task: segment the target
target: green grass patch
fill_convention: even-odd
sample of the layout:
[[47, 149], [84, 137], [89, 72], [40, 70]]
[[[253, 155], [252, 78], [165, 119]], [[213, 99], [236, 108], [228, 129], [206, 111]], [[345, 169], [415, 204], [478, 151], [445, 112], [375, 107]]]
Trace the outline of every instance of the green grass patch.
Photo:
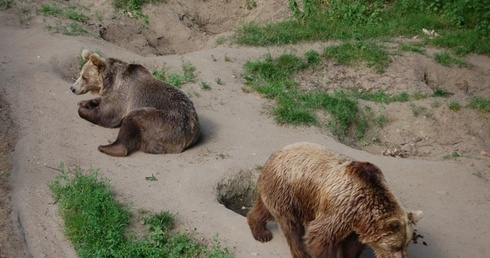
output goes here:
[[436, 88], [432, 91], [434, 91], [432, 96], [435, 97], [448, 97], [452, 95], [451, 93], [441, 88]]
[[47, 16], [51, 16], [60, 18], [63, 17], [64, 13], [63, 9], [60, 7], [55, 5], [47, 4], [43, 4], [40, 9], [40, 11], [43, 15]]
[[[470, 3], [466, 0], [437, 1], [404, 0], [398, 1], [344, 0], [320, 1], [306, 0], [299, 4], [294, 0], [289, 0], [289, 6], [294, 16], [288, 20], [260, 25], [253, 23], [249, 23], [240, 27], [236, 34], [236, 42], [240, 44], [260, 46], [292, 44], [304, 41], [343, 40], [362, 40], [400, 36], [411, 37], [417, 35], [422, 37], [425, 44], [443, 47], [454, 50], [458, 54], [474, 53], [490, 55], [490, 6], [487, 0], [475, 0]], [[440, 36], [429, 37], [423, 33], [421, 29], [435, 30]]]
[[216, 84], [221, 85], [223, 85], [224, 84], [221, 78], [217, 77], [215, 79]]
[[77, 9], [81, 9], [83, 8], [74, 4], [70, 4], [65, 12], [64, 12], [66, 17], [72, 20], [78, 21], [81, 22], [85, 22], [89, 20], [90, 18], [82, 12]]
[[444, 156], [443, 159], [447, 160], [450, 159], [455, 159], [459, 157], [461, 157], [461, 153], [460, 155], [457, 151], [453, 151], [449, 154]]
[[352, 97], [369, 101], [372, 101], [378, 103], [384, 103], [386, 104], [394, 102], [406, 102], [413, 98], [409, 93], [405, 92], [400, 93], [395, 95], [389, 94], [384, 91], [361, 91], [356, 89], [352, 89], [349, 93]]
[[410, 103], [410, 107], [412, 111], [414, 117], [418, 117], [419, 115], [430, 116], [430, 114], [427, 108], [427, 107], [422, 106], [418, 106], [413, 103]]
[[12, 8], [15, 4], [13, 0], [0, 0], [0, 10], [4, 10]]
[[451, 101], [448, 105], [448, 108], [453, 111], [455, 111], [455, 112], [460, 110], [461, 108], [461, 104], [459, 102], [455, 101]]
[[264, 94], [267, 98], [276, 100], [276, 105], [271, 112], [275, 119], [280, 124], [307, 125], [314, 125], [320, 122], [317, 117], [316, 112], [327, 112], [329, 119], [325, 124], [329, 127], [330, 131], [340, 139], [345, 142], [351, 142], [363, 138], [368, 128], [370, 119], [358, 106], [357, 98], [343, 91], [336, 91], [332, 93], [328, 93], [323, 91], [310, 91], [304, 92], [299, 90], [295, 82], [291, 79], [294, 74], [304, 69], [315, 66], [320, 60], [320, 56], [310, 51], [301, 56], [290, 53], [285, 53], [273, 59], [270, 53], [266, 54], [262, 60], [246, 62], [245, 67], [247, 72], [244, 76], [245, 82], [258, 92]]
[[182, 66], [181, 64], [182, 72], [183, 73], [167, 73], [166, 69], [164, 66], [162, 69], [154, 71], [153, 74], [156, 78], [164, 81], [172, 85], [177, 88], [181, 88], [183, 84], [190, 83], [188, 82], [193, 82], [195, 78], [195, 68], [190, 62], [186, 62], [182, 59]]
[[333, 59], [340, 64], [345, 65], [351, 65], [356, 62], [361, 61], [365, 63], [369, 67], [374, 67], [378, 73], [382, 73], [387, 66], [390, 60], [388, 52], [384, 48], [378, 44], [372, 41], [356, 41], [354, 42], [346, 42], [339, 45], [335, 45], [331, 46], [325, 48], [324, 53], [325, 57]]
[[228, 251], [220, 246], [216, 238], [213, 247], [208, 247], [194, 238], [192, 233], [175, 230], [174, 216], [168, 212], [161, 212], [147, 217], [143, 219], [148, 234], [142, 239], [132, 239], [125, 234], [131, 222], [131, 213], [129, 209], [114, 199], [115, 194], [108, 180], [100, 179], [95, 170], [85, 173], [79, 169], [70, 171], [61, 166], [62, 173], [48, 183], [54, 199], [59, 206], [60, 213], [65, 223], [65, 235], [73, 244], [79, 257], [231, 257]]
[[424, 55], [426, 54], [425, 50], [423, 48], [423, 44], [418, 43], [406, 44], [402, 43], [401, 45], [400, 43], [399, 49], [402, 51], [409, 52], [413, 52], [418, 53]]
[[[51, 16], [57, 18], [55, 25], [51, 25], [47, 24], [46, 27], [48, 30], [53, 31], [57, 33], [61, 33], [65, 35], [73, 36], [84, 35], [89, 32], [80, 24], [88, 21], [90, 17], [84, 14], [81, 10], [86, 10], [86, 8], [73, 4], [66, 6], [51, 4], [43, 4], [39, 10], [44, 16]], [[71, 20], [68, 23], [61, 20], [64, 18]]]
[[479, 97], [473, 97], [470, 101], [466, 106], [466, 107], [478, 110], [482, 112], [490, 112], [490, 99]]
[[201, 81], [199, 84], [201, 88], [202, 89], [208, 91], [212, 89], [209, 83], [205, 82], [206, 81]]
[[445, 66], [449, 66], [448, 67], [454, 64], [458, 65], [460, 67], [469, 67], [469, 64], [465, 61], [459, 58], [454, 57], [446, 51], [445, 51], [438, 53], [434, 54], [434, 58], [436, 62]]
[[149, 26], [149, 16], [144, 14], [142, 10], [143, 5], [147, 4], [151, 4], [166, 3], [166, 0], [113, 0], [113, 4], [116, 9], [119, 9], [124, 11], [125, 12], [129, 12], [131, 13], [133, 17], [135, 17], [144, 21], [145, 26]]

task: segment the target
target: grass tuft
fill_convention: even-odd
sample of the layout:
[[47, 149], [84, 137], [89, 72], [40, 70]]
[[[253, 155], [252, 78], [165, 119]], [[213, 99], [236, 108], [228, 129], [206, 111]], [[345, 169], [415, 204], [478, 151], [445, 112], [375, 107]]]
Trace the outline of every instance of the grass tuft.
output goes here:
[[448, 105], [448, 108], [451, 110], [456, 112], [460, 110], [461, 108], [461, 106], [459, 102], [455, 101], [451, 101]]
[[162, 80], [174, 86], [175, 87], [181, 89], [182, 85], [190, 82], [193, 82], [195, 78], [195, 67], [189, 62], [185, 62], [183, 59], [181, 67], [182, 69], [182, 74], [174, 73], [168, 73], [167, 75], [165, 67], [152, 73], [157, 79]]
[[369, 67], [374, 67], [378, 73], [382, 73], [387, 66], [390, 60], [388, 52], [382, 47], [378, 44], [374, 42], [370, 41], [357, 41], [355, 42], [346, 42], [339, 45], [330, 46], [325, 48], [324, 54], [327, 58], [331, 58], [340, 64], [345, 65], [351, 65], [356, 62], [361, 61], [365, 63]]
[[470, 100], [470, 103], [467, 104], [466, 107], [479, 110], [479, 111], [484, 112], [490, 112], [490, 99], [479, 97], [475, 97]]

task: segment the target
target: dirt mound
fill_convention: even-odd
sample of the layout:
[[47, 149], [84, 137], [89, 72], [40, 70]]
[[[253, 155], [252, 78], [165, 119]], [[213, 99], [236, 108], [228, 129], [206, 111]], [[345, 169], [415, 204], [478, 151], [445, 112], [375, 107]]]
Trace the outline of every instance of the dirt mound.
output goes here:
[[155, 5], [144, 5], [142, 12], [148, 16], [148, 25], [144, 20], [135, 18], [135, 14], [128, 12], [117, 15], [118, 19], [113, 19], [113, 15], [107, 15], [93, 27], [94, 32], [99, 34], [102, 39], [144, 56], [151, 55], [162, 55], [191, 52], [216, 46], [218, 44], [223, 44], [232, 31], [245, 22], [260, 22], [283, 19], [289, 15], [288, 7], [281, 1], [224, 1], [220, 0], [200, 1], [187, 0], [181, 1], [174, 0]]
[[[321, 89], [332, 92], [339, 90], [367, 93], [383, 92], [389, 95], [409, 94], [411, 98], [403, 102], [382, 103], [360, 100], [361, 110], [369, 110], [377, 115], [383, 116], [384, 121], [381, 126], [370, 129], [365, 140], [357, 144], [358, 148], [377, 154], [397, 157], [433, 160], [451, 159], [461, 157], [485, 163], [487, 158], [480, 156], [480, 151], [490, 149], [490, 116], [488, 112], [466, 107], [474, 97], [490, 98], [490, 57], [472, 56], [465, 57], [469, 67], [445, 66], [437, 63], [432, 56], [442, 50], [427, 49], [425, 54], [405, 52], [392, 56], [392, 61], [383, 73], [377, 73], [372, 69], [361, 65], [353, 67], [341, 66], [332, 61], [325, 62], [323, 66], [297, 76], [296, 80], [304, 91]], [[449, 108], [451, 104], [458, 106]]]

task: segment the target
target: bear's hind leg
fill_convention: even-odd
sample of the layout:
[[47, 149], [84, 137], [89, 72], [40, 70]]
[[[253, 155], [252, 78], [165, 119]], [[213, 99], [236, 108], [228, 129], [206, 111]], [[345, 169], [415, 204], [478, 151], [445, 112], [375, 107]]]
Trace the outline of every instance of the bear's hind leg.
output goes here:
[[98, 150], [106, 154], [113, 156], [122, 157], [126, 156], [134, 150], [139, 149], [139, 145], [141, 141], [141, 129], [139, 125], [134, 116], [127, 116], [123, 121], [117, 137], [116, 141], [111, 144], [107, 145], [102, 145], [98, 147]]
[[267, 221], [273, 219], [272, 215], [264, 205], [261, 198], [260, 193], [257, 198], [256, 203], [252, 209], [247, 213], [247, 220], [253, 236], [257, 241], [264, 242], [270, 241], [272, 238], [272, 233], [266, 228]]

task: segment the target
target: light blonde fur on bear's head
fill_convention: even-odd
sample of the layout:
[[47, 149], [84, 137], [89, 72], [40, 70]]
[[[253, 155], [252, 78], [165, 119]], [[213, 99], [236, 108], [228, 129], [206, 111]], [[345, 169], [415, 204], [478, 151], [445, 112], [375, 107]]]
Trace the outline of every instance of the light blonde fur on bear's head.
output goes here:
[[416, 212], [409, 211], [399, 218], [394, 218], [384, 222], [383, 228], [376, 231], [385, 233], [365, 242], [373, 248], [377, 258], [407, 258], [407, 249], [413, 237], [413, 226], [422, 218], [422, 211], [414, 211]]
[[84, 49], [81, 54], [82, 58], [86, 61], [80, 72], [80, 76], [76, 81], [70, 88], [70, 89], [74, 94], [79, 95], [84, 94], [88, 92], [96, 93], [100, 93], [103, 85], [103, 82], [100, 70], [104, 67], [104, 60], [96, 53], [92, 53], [88, 50]]

